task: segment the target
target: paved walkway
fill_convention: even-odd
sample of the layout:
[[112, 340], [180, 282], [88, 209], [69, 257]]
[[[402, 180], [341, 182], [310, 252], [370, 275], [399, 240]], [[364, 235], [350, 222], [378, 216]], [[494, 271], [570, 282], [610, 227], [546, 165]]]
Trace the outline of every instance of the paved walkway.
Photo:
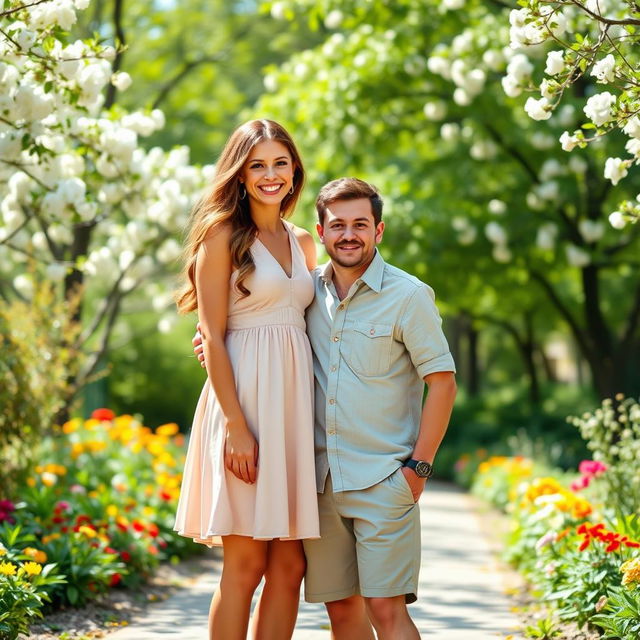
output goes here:
[[[452, 485], [431, 481], [421, 499], [422, 532], [422, 564], [419, 600], [408, 608], [423, 637], [432, 640], [491, 640], [497, 638], [519, 640], [518, 621], [510, 611], [510, 604], [505, 594], [505, 576], [491, 551], [496, 542], [485, 537], [473, 500]], [[219, 578], [218, 570], [197, 581], [191, 586], [181, 590], [163, 603], [150, 606], [146, 613], [129, 626], [109, 635], [111, 640], [207, 640], [207, 615], [211, 596]], [[329, 640], [328, 619], [323, 606], [301, 602], [294, 640]]]

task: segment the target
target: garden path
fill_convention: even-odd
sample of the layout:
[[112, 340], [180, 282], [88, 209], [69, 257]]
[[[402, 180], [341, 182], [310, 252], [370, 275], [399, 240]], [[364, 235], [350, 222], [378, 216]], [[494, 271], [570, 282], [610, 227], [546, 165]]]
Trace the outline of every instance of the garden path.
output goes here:
[[[519, 640], [518, 620], [510, 609], [511, 604], [505, 593], [507, 575], [494, 555], [495, 537], [486, 536], [487, 525], [472, 498], [454, 486], [436, 481], [430, 481], [420, 501], [422, 521], [422, 565], [419, 600], [409, 608], [422, 636], [434, 640], [489, 640], [497, 638]], [[161, 604], [151, 605], [145, 614], [132, 621], [131, 625], [108, 635], [111, 640], [206, 640], [207, 616], [211, 595], [219, 578], [219, 570], [202, 577]], [[294, 640], [329, 640], [328, 620], [323, 606], [301, 602]]]

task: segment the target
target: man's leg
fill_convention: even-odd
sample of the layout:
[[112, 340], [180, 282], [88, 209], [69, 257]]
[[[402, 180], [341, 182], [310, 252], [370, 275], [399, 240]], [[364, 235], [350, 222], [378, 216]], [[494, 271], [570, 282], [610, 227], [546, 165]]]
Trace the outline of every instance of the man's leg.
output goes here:
[[376, 631], [378, 640], [420, 640], [420, 635], [408, 612], [404, 594], [395, 597], [381, 598], [365, 598], [368, 615]]
[[407, 611], [406, 603], [415, 601], [420, 567], [420, 522], [419, 507], [414, 502], [411, 490], [400, 468], [377, 484], [367, 489], [349, 492], [349, 508], [344, 511], [352, 516], [358, 562], [358, 570], [361, 593], [364, 597], [368, 616], [377, 632], [379, 640], [419, 640], [419, 634]]
[[304, 540], [304, 548], [307, 561], [307, 568], [305, 576], [305, 599], [310, 602], [322, 602], [326, 604], [332, 627], [332, 639], [337, 640], [374, 640], [373, 628], [367, 618], [363, 597], [359, 596], [358, 571], [356, 552], [356, 544], [351, 521], [340, 514], [340, 504], [343, 499], [343, 493], [333, 494], [331, 478], [328, 477], [324, 492], [318, 495], [318, 501], [320, 524], [320, 539]]
[[327, 610], [331, 623], [331, 640], [375, 640], [375, 638], [372, 627], [367, 615], [364, 599], [358, 595], [326, 603]]

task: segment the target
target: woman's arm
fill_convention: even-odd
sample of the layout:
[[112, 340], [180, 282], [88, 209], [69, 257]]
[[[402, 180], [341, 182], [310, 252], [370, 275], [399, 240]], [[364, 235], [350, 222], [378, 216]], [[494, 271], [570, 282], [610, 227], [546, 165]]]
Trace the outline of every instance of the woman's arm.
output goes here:
[[258, 445], [247, 425], [237, 395], [234, 376], [225, 342], [229, 295], [229, 283], [232, 267], [229, 245], [231, 233], [230, 228], [222, 227], [213, 231], [200, 247], [197, 256], [195, 277], [200, 331], [203, 338], [204, 361], [209, 379], [226, 420], [225, 465], [238, 477], [249, 484], [255, 482], [258, 453]]
[[317, 255], [316, 246], [312, 236], [309, 232], [297, 226], [293, 226], [294, 233], [304, 253], [307, 267], [310, 271], [316, 268], [317, 264]]

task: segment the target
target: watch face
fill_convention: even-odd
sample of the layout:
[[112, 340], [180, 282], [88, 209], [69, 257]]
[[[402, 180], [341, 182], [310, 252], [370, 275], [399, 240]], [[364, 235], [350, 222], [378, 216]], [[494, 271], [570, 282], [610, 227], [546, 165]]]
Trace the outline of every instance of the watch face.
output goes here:
[[428, 478], [432, 473], [432, 466], [428, 462], [420, 461], [416, 464], [415, 471], [418, 476]]

